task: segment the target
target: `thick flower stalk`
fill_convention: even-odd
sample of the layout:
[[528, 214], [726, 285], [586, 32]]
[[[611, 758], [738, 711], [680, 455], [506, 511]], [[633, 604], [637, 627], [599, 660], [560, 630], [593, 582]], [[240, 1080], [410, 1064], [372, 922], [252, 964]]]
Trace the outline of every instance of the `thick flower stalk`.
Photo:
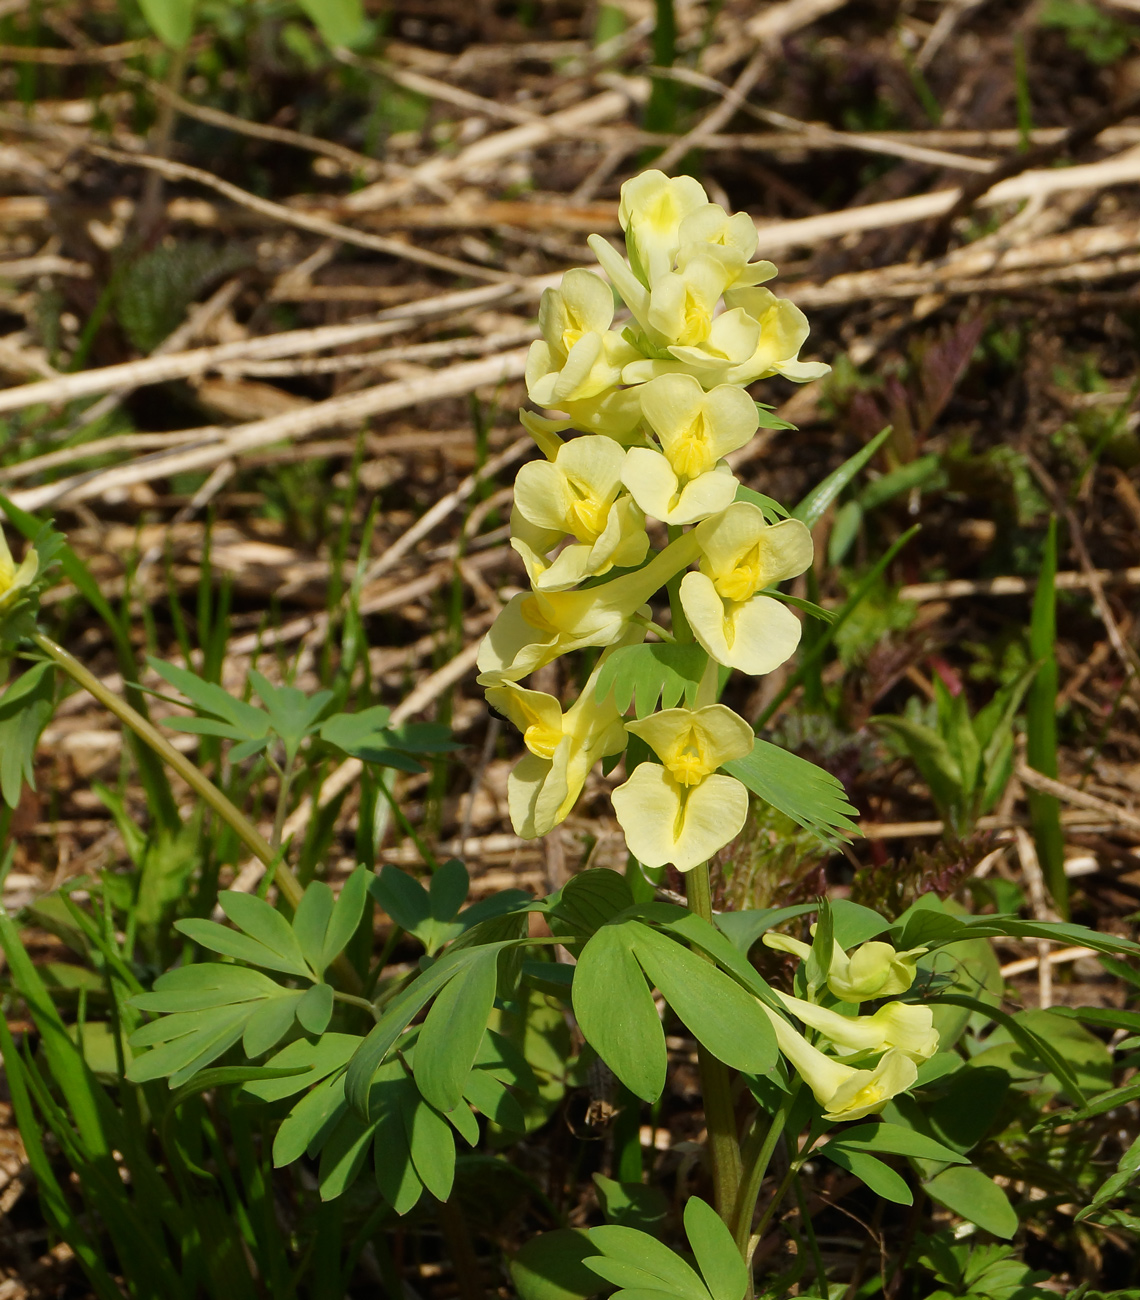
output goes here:
[[[826, 373], [827, 366], [798, 360], [808, 327], [801, 311], [761, 286], [777, 275], [774, 264], [753, 260], [759, 240], [752, 219], [711, 204], [697, 180], [648, 171], [625, 183], [619, 210], [626, 256], [596, 235], [590, 241], [606, 277], [577, 268], [541, 296], [538, 340], [531, 347], [524, 379], [535, 410], [519, 413], [543, 455], [517, 474], [510, 542], [524, 563], [530, 588], [508, 601], [480, 647], [477, 665], [491, 705], [522, 730], [526, 751], [509, 780], [509, 810], [518, 835], [542, 836], [569, 815], [594, 764], [624, 751], [631, 735], [644, 742], [612, 800], [632, 855], [647, 868], [673, 865], [686, 872], [702, 864], [740, 832], [748, 816], [749, 790], [723, 767], [751, 753], [753, 728], [717, 700], [718, 665], [756, 674], [770, 672], [792, 656], [800, 639], [800, 618], [778, 599], [777, 584], [804, 572], [813, 559], [810, 533], [797, 520], [769, 521], [757, 506], [737, 500], [740, 488], [728, 458], [748, 445], [760, 426], [779, 427], [745, 389], [749, 383], [777, 373], [801, 382]], [[635, 654], [646, 639], [688, 644], [687, 672], [697, 671], [696, 705], [623, 719], [611, 688], [599, 699], [599, 671], [613, 653]], [[524, 678], [561, 656], [587, 647], [603, 654], [574, 704], [525, 687]], [[704, 670], [694, 669], [693, 649], [704, 655]]]

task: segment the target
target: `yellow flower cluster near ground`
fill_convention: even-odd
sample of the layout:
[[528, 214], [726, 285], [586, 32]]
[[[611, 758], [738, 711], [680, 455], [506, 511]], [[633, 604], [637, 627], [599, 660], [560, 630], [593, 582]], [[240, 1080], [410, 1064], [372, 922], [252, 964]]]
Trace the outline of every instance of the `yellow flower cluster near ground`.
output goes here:
[[[747, 817], [748, 794], [741, 782], [717, 769], [753, 749], [752, 727], [719, 702], [717, 664], [755, 675], [770, 672], [793, 655], [800, 638], [800, 620], [771, 593], [779, 582], [804, 572], [813, 560], [810, 533], [795, 519], [770, 522], [758, 506], [738, 497], [738, 482], [724, 457], [748, 444], [761, 424], [761, 411], [745, 387], [775, 373], [800, 382], [823, 375], [828, 367], [797, 358], [809, 328], [798, 308], [759, 286], [777, 273], [772, 263], [751, 260], [758, 242], [752, 219], [712, 204], [697, 181], [648, 170], [623, 186], [620, 212], [627, 257], [597, 235], [589, 241], [610, 283], [586, 269], [573, 269], [543, 295], [538, 316], [542, 335], [531, 347], [526, 373], [528, 396], [543, 413], [520, 413], [544, 456], [518, 472], [511, 528], [513, 546], [525, 564], [531, 588], [507, 604], [481, 646], [478, 663], [490, 703], [523, 730], [527, 752], [510, 777], [509, 802], [514, 829], [525, 838], [545, 834], [570, 813], [593, 763], [624, 751], [630, 734], [640, 736], [658, 760], [639, 763], [614, 794], [614, 807], [633, 855], [646, 866], [693, 869], [736, 836]], [[618, 648], [639, 644], [649, 635], [698, 645], [709, 658], [693, 708], [669, 708], [647, 718], [623, 720], [611, 694], [597, 699], [598, 671]], [[602, 649], [599, 665], [572, 707], [517, 683], [558, 656], [585, 647]], [[673, 594], [672, 632], [652, 624], [649, 601], [666, 585]], [[669, 542], [656, 551], [651, 547], [650, 520], [666, 525]], [[631, 318], [615, 329], [618, 297]]]

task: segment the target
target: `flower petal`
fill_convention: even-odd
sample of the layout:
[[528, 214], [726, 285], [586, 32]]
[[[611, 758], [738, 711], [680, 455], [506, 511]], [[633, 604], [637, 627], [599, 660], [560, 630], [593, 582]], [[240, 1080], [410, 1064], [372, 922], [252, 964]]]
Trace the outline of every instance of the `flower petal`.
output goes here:
[[748, 794], [746, 788], [733, 778], [719, 774], [712, 775], [699, 784], [684, 791], [661, 766], [648, 762], [638, 765], [631, 777], [614, 791], [612, 797], [616, 815], [626, 835], [627, 847], [636, 859], [650, 868], [672, 864], [684, 872], [707, 860], [739, 834], [748, 816]]

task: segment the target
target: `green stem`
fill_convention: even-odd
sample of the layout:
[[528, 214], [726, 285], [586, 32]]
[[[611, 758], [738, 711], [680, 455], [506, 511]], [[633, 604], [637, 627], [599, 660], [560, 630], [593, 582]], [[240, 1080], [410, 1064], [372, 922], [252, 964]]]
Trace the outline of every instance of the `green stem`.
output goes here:
[[818, 1242], [808, 1208], [801, 1180], [797, 1175], [794, 1179], [794, 1187], [798, 1206], [805, 1233], [807, 1237], [816, 1275], [815, 1281], [818, 1294], [826, 1300], [829, 1294], [827, 1286], [826, 1277]]
[[358, 1007], [369, 1012], [374, 1020], [379, 1020], [380, 1016], [374, 1004], [365, 998], [335, 990], [333, 995], [335, 1000]]
[[743, 1171], [732, 1224], [730, 1224], [739, 1248], [746, 1256], [752, 1233], [752, 1223], [759, 1194], [777, 1143], [784, 1130], [788, 1116], [798, 1094], [800, 1084], [798, 1079], [789, 1092], [784, 1095], [777, 1110], [765, 1127], [762, 1123], [763, 1114], [758, 1114], [742, 1150]]
[[[105, 687], [89, 670], [62, 647], [37, 630], [30, 638], [62, 670], [132, 731], [181, 777], [234, 831], [242, 842], [268, 868], [281, 894], [294, 909], [305, 891], [297, 878], [247, 817], [193, 764], [169, 743], [157, 728], [123, 700]], [[359, 978], [342, 954], [333, 964], [339, 976], [349, 989], [359, 987]]]
[[[698, 1045], [698, 1059], [713, 1175], [715, 1206], [719, 1215], [731, 1229], [741, 1178], [741, 1158], [728, 1067], [702, 1045]], [[708, 864], [704, 862], [685, 875], [688, 902], [691, 910], [712, 924], [711, 891]], [[705, 960], [712, 962], [712, 958], [701, 952]]]
[[[674, 640], [679, 643], [685, 644], [694, 642], [694, 637], [680, 599], [680, 586], [684, 574], [682, 570], [674, 574], [665, 584], [670, 603]], [[683, 536], [683, 530], [680, 526], [668, 525], [668, 537], [670, 544]]]
[[286, 761], [284, 768], [279, 770], [279, 785], [271, 844], [271, 848], [275, 855], [279, 853], [288, 809], [288, 800], [296, 769], [294, 762]]

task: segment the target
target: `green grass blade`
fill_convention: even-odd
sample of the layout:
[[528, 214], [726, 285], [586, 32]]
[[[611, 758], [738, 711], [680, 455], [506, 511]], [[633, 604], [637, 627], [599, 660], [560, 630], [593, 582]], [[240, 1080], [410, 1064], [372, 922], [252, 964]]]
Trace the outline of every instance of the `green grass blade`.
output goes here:
[[[1041, 572], [1033, 604], [1030, 628], [1030, 658], [1040, 665], [1027, 693], [1027, 761], [1029, 766], [1055, 780], [1058, 775], [1056, 714], [1058, 667], [1055, 655], [1056, 631], [1056, 612], [1057, 524], [1055, 516], [1050, 521], [1044, 549]], [[1067, 918], [1069, 911], [1068, 885], [1064, 870], [1064, 845], [1059, 802], [1054, 796], [1029, 789], [1027, 793], [1031, 825], [1046, 885], [1060, 914]]]

